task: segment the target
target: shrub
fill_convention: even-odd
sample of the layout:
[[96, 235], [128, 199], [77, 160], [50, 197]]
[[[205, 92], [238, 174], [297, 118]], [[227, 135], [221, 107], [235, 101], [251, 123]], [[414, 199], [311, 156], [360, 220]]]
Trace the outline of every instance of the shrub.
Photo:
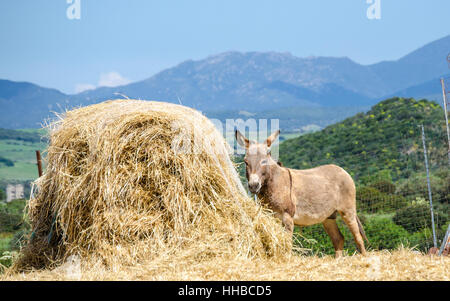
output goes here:
[[396, 186], [392, 183], [390, 181], [384, 180], [380, 180], [382, 181], [378, 181], [370, 185], [370, 187], [372, 187], [383, 193], [392, 194], [395, 192], [396, 188]]
[[428, 228], [426, 228], [411, 234], [408, 238], [408, 245], [409, 247], [413, 247], [421, 251], [426, 252], [429, 248], [433, 246], [432, 230]]
[[22, 227], [26, 226], [26, 223], [23, 222], [23, 210], [25, 206], [26, 202], [25, 200], [16, 200], [6, 204], [0, 204], [0, 232], [13, 232], [18, 230]]
[[0, 236], [0, 257], [2, 253], [6, 251], [9, 251], [9, 245], [13, 235], [4, 233]]
[[[408, 243], [409, 247], [414, 247], [419, 250], [423, 252], [428, 252], [429, 248], [433, 247], [433, 238], [432, 229], [426, 228], [412, 234], [408, 238]], [[436, 232], [438, 248], [440, 246], [447, 230], [448, 225], [444, 225], [440, 228], [436, 228]]]
[[22, 246], [26, 243], [29, 238], [30, 231], [26, 229], [22, 229], [22, 230], [16, 232], [9, 242], [9, 249], [12, 250], [20, 250]]
[[378, 172], [376, 167], [370, 174], [365, 176], [361, 178], [361, 183], [367, 185], [378, 182], [392, 182], [392, 180], [391, 171], [386, 169], [380, 170], [378, 170]]
[[400, 226], [396, 225], [390, 218], [386, 217], [374, 217], [369, 219], [364, 226], [364, 229], [369, 240], [369, 244], [368, 244], [371, 249], [394, 249], [398, 247], [401, 243], [406, 243], [408, 236], [408, 232]]
[[389, 194], [383, 193], [374, 187], [368, 186], [357, 188], [356, 196], [358, 203], [359, 201], [360, 209], [364, 212], [369, 213], [388, 212], [392, 212], [398, 209], [406, 207], [408, 203], [407, 199], [399, 195]]
[[372, 187], [364, 186], [365, 187], [361, 187], [356, 190], [356, 198], [359, 203], [360, 207], [361, 210], [365, 212], [372, 213], [378, 212], [380, 210], [382, 203], [385, 198], [385, 196], [378, 190]]
[[408, 200], [402, 196], [398, 195], [386, 195], [384, 202], [384, 207], [383, 205], [384, 211], [395, 211], [398, 209], [404, 208], [408, 206]]
[[[393, 220], [397, 225], [401, 226], [411, 233], [415, 232], [422, 229], [431, 227], [431, 217], [430, 212], [429, 205], [421, 203], [417, 203], [397, 211], [393, 218]], [[446, 224], [449, 218], [448, 213], [448, 206], [442, 205], [437, 205], [434, 209], [434, 218], [437, 228], [440, 228], [441, 226]]]
[[[450, 200], [450, 177], [443, 171], [439, 170], [435, 175], [431, 175], [430, 179], [430, 183], [432, 194], [433, 199], [435, 202], [446, 203]], [[412, 177], [398, 185], [397, 189], [397, 193], [406, 196], [417, 196], [419, 195], [423, 197], [428, 196], [428, 188], [427, 179], [425, 174], [419, 174]]]
[[[322, 224], [317, 224], [297, 229], [294, 233], [294, 243], [303, 248], [310, 249], [313, 254], [324, 255], [334, 255], [334, 248], [330, 238], [325, 231]], [[355, 252], [356, 250], [351, 233], [341, 219], [337, 219], [338, 225], [340, 230], [344, 237], [345, 242], [344, 245], [344, 250], [349, 253]]]
[[22, 216], [8, 212], [8, 210], [2, 209], [0, 209], [0, 232], [12, 232], [16, 230], [17, 230], [18, 225], [19, 227], [22, 221]]
[[6, 167], [10, 167], [14, 166], [14, 162], [11, 160], [1, 157], [0, 158], [0, 166], [3, 165], [8, 166]]
[[18, 200], [14, 200], [9, 203], [6, 204], [6, 207], [9, 213], [10, 212], [12, 214], [23, 216], [24, 209], [27, 201], [24, 199], [16, 199]]
[[18, 257], [18, 253], [13, 251], [3, 251], [5, 252], [0, 252], [0, 273], [2, 273], [5, 267], [9, 267], [13, 264], [14, 260]]
[[[408, 232], [400, 226], [396, 225], [389, 217], [379, 216], [370, 217], [368, 218], [361, 214], [360, 219], [369, 241], [369, 243], [365, 242], [367, 249], [395, 249], [401, 244], [407, 244], [409, 235]], [[334, 249], [330, 239], [321, 225], [314, 225], [302, 228], [301, 237], [296, 230], [294, 242], [301, 247], [311, 249], [314, 254], [334, 254]], [[353, 237], [344, 222], [339, 218], [337, 221], [341, 232], [345, 238], [344, 250], [350, 253], [356, 252], [356, 248]]]

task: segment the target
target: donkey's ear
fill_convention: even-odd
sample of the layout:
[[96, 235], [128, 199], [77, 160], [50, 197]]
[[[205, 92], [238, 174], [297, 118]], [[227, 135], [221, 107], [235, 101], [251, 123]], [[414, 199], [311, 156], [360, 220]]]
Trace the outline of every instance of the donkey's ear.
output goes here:
[[267, 138], [266, 143], [267, 147], [270, 147], [275, 140], [278, 136], [280, 134], [280, 130], [278, 130], [274, 132]]
[[248, 149], [249, 145], [250, 145], [250, 141], [243, 135], [237, 130], [235, 130], [235, 136], [238, 143], [238, 144], [247, 149]]

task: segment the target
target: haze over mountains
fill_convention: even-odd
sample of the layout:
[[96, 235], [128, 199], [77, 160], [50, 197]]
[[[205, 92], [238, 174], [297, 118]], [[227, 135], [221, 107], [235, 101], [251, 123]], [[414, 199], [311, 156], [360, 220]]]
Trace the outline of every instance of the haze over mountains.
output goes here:
[[[165, 101], [182, 104], [204, 111], [208, 115], [220, 116], [243, 110], [258, 115], [271, 116], [281, 119], [280, 124], [283, 129], [283, 113], [301, 109], [305, 116], [311, 113], [308, 122], [324, 125], [330, 120], [347, 117], [343, 108], [353, 108], [348, 113], [364, 109], [389, 96], [400, 96], [420, 98], [425, 97], [441, 101], [439, 78], [450, 73], [445, 59], [450, 51], [450, 35], [422, 47], [396, 61], [382, 62], [367, 66], [361, 65], [347, 58], [323, 57], [298, 58], [288, 53], [264, 52], [226, 52], [197, 61], [188, 60], [172, 68], [167, 69], [145, 80], [118, 87], [102, 87], [73, 95], [67, 95], [53, 89], [43, 88], [33, 84], [0, 80], [0, 128], [32, 128], [39, 127], [42, 120], [52, 115], [50, 111], [61, 111], [66, 108], [100, 102], [108, 99], [123, 98], [120, 94], [132, 98]], [[306, 124], [299, 117], [298, 123], [290, 124], [289, 129], [298, 128]]]

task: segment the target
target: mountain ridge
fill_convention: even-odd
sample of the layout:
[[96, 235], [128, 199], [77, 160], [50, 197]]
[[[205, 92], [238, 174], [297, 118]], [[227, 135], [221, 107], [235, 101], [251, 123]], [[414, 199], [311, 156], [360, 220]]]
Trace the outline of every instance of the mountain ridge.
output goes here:
[[60, 111], [69, 108], [97, 103], [105, 100], [124, 97], [180, 103], [202, 111], [231, 111], [242, 110], [257, 112], [293, 107], [314, 107], [318, 106], [333, 107], [357, 106], [364, 107], [399, 92], [401, 96], [418, 98], [429, 95], [433, 86], [425, 85], [448, 71], [443, 54], [450, 50], [450, 35], [427, 44], [395, 61], [385, 61], [370, 65], [361, 65], [346, 57], [311, 57], [301, 58], [285, 52], [248, 52], [228, 51], [197, 60], [187, 60], [143, 80], [117, 87], [101, 87], [76, 94], [68, 95], [54, 89], [46, 88], [31, 84], [24, 88], [24, 83], [17, 83], [15, 92], [10, 91], [14, 82], [0, 79], [0, 127], [14, 128], [35, 127], [44, 119], [52, 115], [50, 111]]

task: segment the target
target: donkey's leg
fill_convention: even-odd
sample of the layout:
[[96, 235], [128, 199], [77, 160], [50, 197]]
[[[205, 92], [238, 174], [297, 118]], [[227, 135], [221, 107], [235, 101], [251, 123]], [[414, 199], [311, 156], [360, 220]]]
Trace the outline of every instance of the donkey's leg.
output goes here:
[[281, 220], [282, 218], [282, 224], [284, 225], [285, 229], [291, 233], [293, 233], [294, 227], [294, 222], [292, 216], [286, 212], [285, 211], [282, 215]]
[[322, 223], [324, 227], [326, 232], [329, 236], [330, 237], [334, 247], [335, 251], [335, 257], [337, 258], [341, 256], [342, 256], [342, 252], [344, 245], [344, 238], [339, 229], [335, 219], [327, 219]]
[[361, 254], [365, 256], [366, 252], [363, 239], [361, 235], [357, 221], [357, 219], [356, 210], [347, 210], [349, 211], [345, 211], [339, 212], [341, 215], [345, 223], [346, 223], [352, 234], [356, 243], [356, 245]]

